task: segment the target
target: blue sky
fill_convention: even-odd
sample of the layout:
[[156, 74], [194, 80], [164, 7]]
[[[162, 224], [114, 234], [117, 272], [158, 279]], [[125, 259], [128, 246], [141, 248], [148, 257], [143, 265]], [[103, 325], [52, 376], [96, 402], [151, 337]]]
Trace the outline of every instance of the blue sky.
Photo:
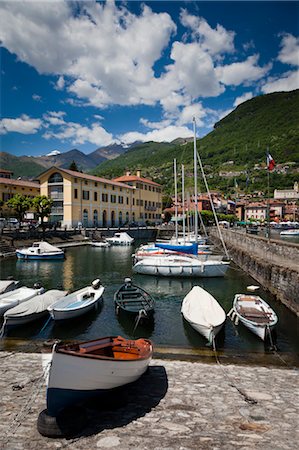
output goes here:
[[258, 95], [279, 91], [288, 91], [299, 88], [299, 40], [298, 36], [299, 2], [275, 1], [256, 2], [230, 1], [208, 1], [96, 2], [91, 0], [82, 2], [56, 0], [48, 1], [0, 1], [1, 83], [1, 115], [0, 128], [1, 150], [17, 155], [44, 155], [56, 150], [62, 152], [76, 148], [86, 153], [114, 143], [129, 144], [136, 141], [170, 141], [178, 137], [192, 136], [192, 116], [196, 118], [198, 135], [203, 136], [213, 129], [214, 124], [244, 101]]

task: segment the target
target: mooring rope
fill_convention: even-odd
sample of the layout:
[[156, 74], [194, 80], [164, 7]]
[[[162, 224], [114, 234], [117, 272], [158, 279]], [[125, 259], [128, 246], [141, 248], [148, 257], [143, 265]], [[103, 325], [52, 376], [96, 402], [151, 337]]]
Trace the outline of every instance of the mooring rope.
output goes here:
[[[14, 436], [18, 428], [21, 424], [21, 422], [28, 414], [30, 412], [33, 405], [41, 390], [45, 380], [47, 376], [51, 365], [51, 361], [49, 361], [44, 368], [41, 375], [30, 381], [32, 384], [32, 388], [26, 402], [16, 414], [12, 421], [11, 426], [9, 426], [4, 434], [4, 443], [9, 443], [10, 436]], [[20, 387], [21, 390], [25, 385]]]

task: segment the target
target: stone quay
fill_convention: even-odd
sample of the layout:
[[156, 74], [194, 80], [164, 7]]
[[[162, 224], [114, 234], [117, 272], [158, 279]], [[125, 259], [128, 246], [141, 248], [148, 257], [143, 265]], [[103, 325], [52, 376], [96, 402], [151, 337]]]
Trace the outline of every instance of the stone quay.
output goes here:
[[134, 449], [139, 450], [238, 449], [289, 450], [298, 448], [299, 436], [298, 368], [292, 367], [285, 368], [262, 365], [243, 365], [215, 363], [170, 359], [154, 358], [148, 370], [137, 382], [124, 388], [118, 397], [112, 395], [103, 400], [97, 398], [85, 404], [85, 409], [88, 420], [87, 425], [76, 437], [55, 439], [43, 437], [37, 430], [37, 416], [45, 407], [46, 384], [45, 379], [45, 356], [41, 353], [32, 353], [1, 351], [0, 356], [1, 375], [0, 380], [1, 391], [0, 408], [0, 450], [29, 449], [33, 450], [66, 448], [73, 449]]

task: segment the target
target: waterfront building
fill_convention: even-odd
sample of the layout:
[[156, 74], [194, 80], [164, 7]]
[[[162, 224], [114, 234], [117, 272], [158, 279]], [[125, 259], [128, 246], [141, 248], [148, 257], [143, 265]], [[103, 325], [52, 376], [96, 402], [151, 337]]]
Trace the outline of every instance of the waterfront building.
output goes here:
[[13, 174], [13, 172], [5, 169], [1, 169], [0, 167], [0, 178], [6, 178], [11, 179]]
[[31, 181], [27, 181], [20, 179], [13, 179], [10, 177], [6, 177], [0, 176], [0, 199], [5, 202], [6, 202], [16, 194], [24, 195], [32, 198], [36, 196], [40, 195], [40, 187], [39, 183]]
[[138, 180], [125, 179], [121, 181], [122, 177], [112, 180], [56, 167], [52, 167], [39, 175], [41, 194], [53, 199], [53, 205], [50, 217], [50, 222], [60, 222], [62, 226], [73, 227], [113, 227], [136, 222], [140, 224], [145, 223], [147, 219], [151, 221], [160, 221], [162, 209], [161, 186], [148, 179], [137, 176]]
[[298, 182], [295, 182], [294, 185], [293, 189], [289, 189], [279, 190], [275, 189], [274, 192], [274, 199], [285, 200], [299, 200], [299, 187]]

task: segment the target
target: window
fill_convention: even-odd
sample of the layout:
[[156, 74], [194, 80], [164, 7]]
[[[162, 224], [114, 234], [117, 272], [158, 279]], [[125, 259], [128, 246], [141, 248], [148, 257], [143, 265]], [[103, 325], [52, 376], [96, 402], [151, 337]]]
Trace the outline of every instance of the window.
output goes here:
[[77, 178], [74, 178], [74, 183], [77, 183]]
[[60, 173], [56, 172], [54, 173], [49, 177], [48, 181], [49, 185], [51, 183], [62, 183], [63, 181], [63, 179]]
[[133, 197], [132, 201], [133, 207], [135, 204], [135, 199]]
[[95, 187], [97, 187], [98, 183], [96, 181], [95, 183]]
[[111, 203], [116, 203], [116, 195], [112, 195], [111, 193], [110, 199]]
[[127, 196], [126, 200], [126, 204], [129, 205], [129, 198]]
[[104, 189], [108, 188], [107, 187], [106, 183], [105, 185], [104, 183]]
[[151, 186], [148, 187], [149, 191], [153, 190], [152, 189]]
[[83, 200], [89, 200], [89, 191], [83, 190], [82, 192], [82, 196]]
[[108, 202], [108, 194], [106, 193], [102, 193], [102, 201], [104, 202]]
[[94, 201], [97, 201], [97, 192], [94, 192]]
[[77, 199], [78, 197], [78, 190], [76, 187], [74, 190], [74, 198]]
[[84, 182], [85, 185], [88, 185], [88, 181], [86, 179]]
[[112, 189], [113, 190], [115, 190], [115, 186], [113, 184]]
[[141, 198], [140, 202], [140, 206], [143, 206], [144, 202]]
[[148, 186], [146, 185], [144, 185], [144, 189], [147, 190], [148, 188]]
[[119, 204], [123, 204], [123, 196], [119, 196], [118, 199]]

